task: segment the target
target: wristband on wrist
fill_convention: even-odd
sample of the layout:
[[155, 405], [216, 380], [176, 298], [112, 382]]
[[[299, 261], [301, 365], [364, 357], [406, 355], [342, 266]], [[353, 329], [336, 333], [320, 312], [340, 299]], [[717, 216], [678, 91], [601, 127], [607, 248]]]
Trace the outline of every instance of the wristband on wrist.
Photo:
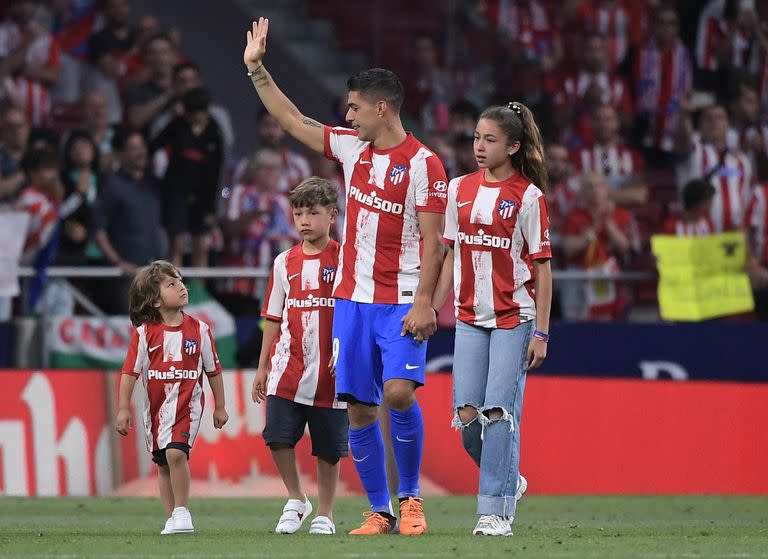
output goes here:
[[253, 77], [263, 66], [263, 64], [260, 64], [258, 67], [253, 70], [249, 70], [247, 73], [248, 78], [249, 77]]
[[534, 329], [533, 337], [537, 339], [541, 340], [545, 342], [549, 342], [550, 338], [550, 335], [541, 331], [537, 329]]

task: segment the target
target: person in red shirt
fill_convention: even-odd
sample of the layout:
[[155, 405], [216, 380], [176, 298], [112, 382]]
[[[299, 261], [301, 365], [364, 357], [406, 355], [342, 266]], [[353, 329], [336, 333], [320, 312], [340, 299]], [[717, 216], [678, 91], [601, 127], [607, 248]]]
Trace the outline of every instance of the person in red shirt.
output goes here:
[[141, 378], [145, 389], [144, 416], [144, 429], [147, 445], [159, 470], [160, 495], [169, 516], [161, 535], [195, 532], [188, 507], [190, 479], [188, 458], [199, 429], [204, 406], [203, 375], [207, 376], [215, 401], [213, 416], [214, 428], [221, 429], [228, 420], [221, 369], [210, 326], [182, 312], [189, 301], [188, 293], [177, 268], [165, 261], [156, 261], [138, 271], [131, 284], [129, 314], [134, 328], [121, 375], [116, 430], [125, 437], [132, 426], [131, 397], [137, 379]]
[[348, 454], [348, 422], [345, 403], [336, 398], [336, 383], [331, 371], [332, 342], [332, 325], [334, 310], [333, 283], [338, 265], [339, 243], [330, 238], [330, 229], [337, 216], [337, 188], [328, 180], [312, 177], [299, 184], [290, 195], [294, 223], [303, 240], [297, 245], [281, 253], [275, 260], [262, 315], [266, 319], [258, 371], [252, 387], [252, 397], [255, 403], [266, 403], [266, 423], [263, 435], [290, 496], [274, 531], [291, 534], [297, 532], [313, 509], [303, 490], [297, 469], [294, 448], [303, 435], [308, 423], [318, 471], [318, 511], [310, 526], [310, 534], [335, 534], [332, 510], [340, 468], [339, 460]]
[[[582, 177], [580, 206], [569, 213], [565, 220], [562, 233], [562, 248], [568, 267], [611, 274], [619, 272], [621, 265], [639, 246], [637, 227], [631, 213], [625, 208], [616, 207], [609, 195], [609, 188], [604, 177], [596, 173], [589, 173]], [[629, 301], [615, 281], [601, 279], [582, 282], [570, 281], [564, 283], [561, 291], [564, 315], [570, 319], [616, 319], [627, 308]]]
[[454, 425], [461, 430], [463, 445], [480, 469], [477, 511], [480, 517], [472, 534], [509, 536], [518, 500], [527, 485], [519, 475], [520, 443], [519, 429], [526, 371], [538, 367], [546, 357], [552, 292], [550, 235], [547, 205], [542, 189], [547, 187], [543, 145], [538, 126], [530, 110], [519, 102], [507, 105], [488, 108], [480, 116], [474, 136], [474, 149], [479, 170], [452, 180], [449, 185], [444, 242], [449, 246], [432, 304], [438, 309], [453, 287], [457, 319], [454, 358]]
[[678, 215], [672, 215], [667, 218], [663, 230], [665, 234], [686, 237], [701, 236], [715, 234], [715, 226], [710, 216], [711, 208], [715, 194], [715, 189], [708, 181], [695, 179], [688, 182], [683, 189], [682, 195], [683, 201], [683, 212]]

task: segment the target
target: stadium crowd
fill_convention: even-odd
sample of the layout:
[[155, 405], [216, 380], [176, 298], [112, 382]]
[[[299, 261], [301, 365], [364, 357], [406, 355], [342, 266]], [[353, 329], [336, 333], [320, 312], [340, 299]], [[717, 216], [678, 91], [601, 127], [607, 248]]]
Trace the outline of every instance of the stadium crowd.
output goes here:
[[[391, 67], [402, 79], [406, 92], [405, 110], [422, 139], [441, 156], [449, 178], [475, 170], [474, 129], [480, 110], [491, 104], [519, 100], [532, 108], [545, 136], [549, 182], [548, 193], [555, 268], [611, 272], [654, 270], [648, 239], [657, 232], [688, 236], [743, 229], [752, 248], [747, 270], [757, 295], [758, 311], [764, 318], [768, 270], [768, 9], [749, 0], [715, 0], [677, 3], [654, 0], [463, 0], [439, 25], [409, 30], [407, 55], [392, 63], [385, 55], [371, 64]], [[133, 14], [131, 0], [4, 0], [0, 6], [0, 205], [27, 211], [31, 217], [22, 263], [32, 265], [116, 265], [129, 277], [138, 267], [164, 256], [177, 265], [269, 267], [275, 255], [296, 242], [287, 192], [313, 173], [344, 187], [336, 163], [288, 148], [284, 132], [266, 111], [257, 115], [258, 145], [251, 154], [236, 154], [229, 111], [212, 100], [197, 66], [185, 56], [180, 32], [163, 28], [155, 16]], [[574, 320], [626, 318], [634, 306], [655, 305], [655, 282], [561, 281], [555, 315]], [[214, 293], [234, 314], [258, 315], [266, 283], [239, 277], [215, 282]], [[106, 312], [125, 312], [127, 281], [92, 292]], [[346, 98], [334, 113], [342, 126]], [[442, 2], [433, 2], [436, 13], [445, 8]], [[336, 231], [343, 227], [343, 207]]]

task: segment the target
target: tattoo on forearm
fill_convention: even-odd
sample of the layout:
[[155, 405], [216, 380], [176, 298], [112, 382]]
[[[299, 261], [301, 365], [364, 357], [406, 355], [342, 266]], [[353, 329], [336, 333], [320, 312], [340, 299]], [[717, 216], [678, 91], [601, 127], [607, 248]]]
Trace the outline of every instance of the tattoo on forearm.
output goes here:
[[269, 79], [266, 73], [263, 68], [259, 68], [256, 73], [252, 76], [252, 80], [256, 88], [264, 87], [269, 85]]
[[302, 120], [302, 123], [308, 126], [319, 128], [323, 128], [323, 125], [315, 120], [308, 117], [304, 117]]

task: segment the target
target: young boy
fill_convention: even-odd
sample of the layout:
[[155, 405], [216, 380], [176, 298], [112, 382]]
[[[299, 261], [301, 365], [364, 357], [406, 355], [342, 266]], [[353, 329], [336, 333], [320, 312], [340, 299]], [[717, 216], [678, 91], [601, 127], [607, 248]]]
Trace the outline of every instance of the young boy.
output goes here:
[[700, 179], [690, 180], [684, 187], [682, 192], [683, 206], [683, 211], [681, 215], [675, 215], [668, 217], [664, 225], [664, 233], [681, 237], [691, 237], [715, 234], [715, 227], [710, 215], [716, 189], [708, 181]]
[[168, 262], [157, 261], [139, 270], [131, 285], [129, 306], [131, 322], [135, 325], [121, 377], [116, 430], [125, 437], [131, 427], [130, 401], [136, 379], [141, 377], [145, 388], [144, 426], [148, 450], [152, 452], [154, 462], [158, 465], [160, 494], [169, 516], [161, 535], [194, 532], [191, 515], [188, 509], [190, 474], [188, 465], [189, 453], [198, 432], [204, 405], [203, 386], [203, 373], [207, 374], [215, 402], [214, 427], [220, 429], [228, 421], [221, 370], [211, 331], [207, 324], [186, 314], [182, 310], [188, 303], [188, 293], [177, 268]]
[[299, 244], [276, 257], [262, 314], [266, 321], [258, 372], [252, 388], [253, 401], [259, 403], [266, 400], [266, 424], [263, 435], [290, 496], [275, 529], [277, 533], [296, 533], [312, 511], [312, 505], [305, 495], [297, 470], [294, 449], [308, 423], [312, 442], [312, 454], [318, 458], [318, 511], [310, 526], [310, 534], [335, 534], [332, 509], [339, 472], [339, 460], [348, 453], [348, 422], [345, 404], [336, 399], [335, 380], [330, 369], [334, 302], [332, 291], [338, 260], [339, 244], [328, 236], [337, 215], [337, 190], [328, 180], [311, 176], [294, 189], [289, 196], [295, 225], [302, 239]]

